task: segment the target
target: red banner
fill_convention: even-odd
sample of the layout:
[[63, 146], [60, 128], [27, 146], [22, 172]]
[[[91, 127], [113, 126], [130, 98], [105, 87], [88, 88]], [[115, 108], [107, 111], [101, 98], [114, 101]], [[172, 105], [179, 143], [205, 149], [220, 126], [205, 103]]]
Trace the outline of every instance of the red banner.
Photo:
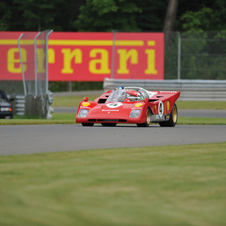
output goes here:
[[[126, 33], [88, 32], [54, 32], [49, 36], [48, 49], [48, 61], [49, 81], [103, 81], [105, 77], [111, 78], [134, 79], [164, 79], [164, 33]], [[18, 43], [18, 38], [22, 32], [0, 32], [0, 80], [22, 80], [22, 71], [20, 61]], [[27, 53], [27, 49], [22, 46], [21, 51], [24, 64], [23, 68], [26, 73], [29, 53]], [[39, 70], [45, 71], [43, 61], [39, 66]], [[37, 49], [37, 54], [40, 53], [38, 44]], [[34, 41], [30, 40], [31, 44]]]

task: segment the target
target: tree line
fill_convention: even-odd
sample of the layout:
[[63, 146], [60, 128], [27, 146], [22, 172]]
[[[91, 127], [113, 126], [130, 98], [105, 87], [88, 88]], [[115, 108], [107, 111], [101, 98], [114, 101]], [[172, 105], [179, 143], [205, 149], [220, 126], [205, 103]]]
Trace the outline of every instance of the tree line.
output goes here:
[[[226, 1], [224, 0], [145, 0], [6, 0], [0, 0], [0, 31], [39, 31], [49, 29], [56, 31], [110, 31], [114, 30], [127, 31], [163, 31], [164, 28], [171, 30], [182, 31], [186, 31], [190, 30], [195, 31], [205, 30], [212, 31], [226, 30]], [[163, 26], [173, 18], [171, 27]], [[170, 9], [170, 7], [174, 9], [169, 17], [165, 17]]]

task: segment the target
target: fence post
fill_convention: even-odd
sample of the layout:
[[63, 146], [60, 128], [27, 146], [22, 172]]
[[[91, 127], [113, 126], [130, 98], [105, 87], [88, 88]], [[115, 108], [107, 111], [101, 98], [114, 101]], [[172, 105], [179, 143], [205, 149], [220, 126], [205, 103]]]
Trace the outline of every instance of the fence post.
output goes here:
[[111, 72], [111, 77], [113, 80], [114, 74], [114, 56], [115, 52], [114, 54], [115, 50], [115, 35], [114, 31], [112, 31], [113, 35], [113, 40], [112, 53], [112, 57]]
[[23, 66], [22, 56], [20, 44], [20, 40], [24, 34], [23, 32], [18, 39], [18, 43], [19, 51], [21, 66], [22, 74], [23, 82], [24, 94], [26, 97], [27, 94], [25, 80]]
[[37, 97], [37, 41], [36, 41], [38, 36], [42, 33], [40, 32], [35, 36], [34, 41], [34, 54], [35, 68], [35, 94]]
[[48, 75], [48, 39], [50, 35], [53, 31], [54, 30], [50, 30], [47, 34], [45, 38], [46, 39], [45, 42], [45, 47], [46, 57], [45, 61], [46, 65], [46, 90], [45, 92], [47, 95], [49, 87], [47, 86], [49, 85], [48, 80], [49, 82]]
[[177, 32], [178, 36], [178, 75], [177, 79], [180, 80], [181, 78], [180, 69], [181, 71], [181, 39], [180, 32]]

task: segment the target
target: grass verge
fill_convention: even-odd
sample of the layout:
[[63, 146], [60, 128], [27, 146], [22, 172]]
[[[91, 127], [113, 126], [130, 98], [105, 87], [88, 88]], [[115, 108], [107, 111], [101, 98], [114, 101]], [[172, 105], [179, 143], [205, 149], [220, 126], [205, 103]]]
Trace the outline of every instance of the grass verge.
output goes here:
[[205, 109], [222, 110], [226, 110], [226, 102], [224, 101], [178, 101], [176, 102], [178, 109]]
[[[13, 119], [1, 119], [0, 121], [0, 125], [27, 125], [46, 124], [74, 124], [75, 122], [75, 116], [77, 116], [73, 113], [53, 113], [53, 119], [49, 120], [44, 119], [30, 118], [28, 119], [22, 116], [17, 116]], [[205, 118], [185, 117], [179, 117], [178, 120], [178, 124], [183, 125], [226, 125], [226, 118]]]
[[[58, 96], [54, 97], [54, 98], [52, 106], [55, 107], [78, 107], [80, 102], [84, 100], [82, 99], [86, 96]], [[86, 97], [90, 98], [88, 99], [92, 101], [101, 95], [90, 95]]]
[[31, 117], [24, 116], [20, 116], [16, 115], [13, 119], [1, 119], [0, 121], [0, 125], [29, 125], [54, 124], [71, 124], [75, 123], [75, 114], [69, 113], [54, 113], [53, 115], [53, 119], [48, 120], [46, 119], [42, 119]]
[[178, 117], [178, 124], [183, 125], [226, 125], [226, 118], [213, 118], [197, 117]]
[[0, 156], [0, 225], [46, 225], [50, 226], [65, 225], [106, 225], [110, 226], [117, 225], [156, 225], [226, 225], [226, 220], [225, 216], [226, 208], [226, 142], [216, 144], [203, 144], [175, 146], [132, 148], [127, 148], [74, 152], [46, 153], [30, 155], [8, 156]]

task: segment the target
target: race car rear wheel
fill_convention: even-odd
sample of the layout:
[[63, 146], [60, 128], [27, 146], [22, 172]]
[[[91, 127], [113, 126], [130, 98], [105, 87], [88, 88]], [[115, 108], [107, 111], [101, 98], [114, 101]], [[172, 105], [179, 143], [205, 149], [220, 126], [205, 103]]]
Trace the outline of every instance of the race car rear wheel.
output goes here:
[[170, 119], [168, 121], [164, 122], [160, 122], [159, 125], [162, 127], [174, 127], [177, 123], [178, 116], [178, 112], [176, 104], [174, 104], [172, 110], [170, 114]]
[[151, 121], [151, 114], [152, 114], [150, 109], [148, 107], [146, 114], [146, 122], [145, 123], [137, 124], [138, 127], [148, 127], [150, 125]]
[[116, 123], [101, 123], [103, 127], [104, 126], [116, 126], [118, 124]]
[[95, 124], [93, 123], [82, 123], [82, 126], [93, 126]]

